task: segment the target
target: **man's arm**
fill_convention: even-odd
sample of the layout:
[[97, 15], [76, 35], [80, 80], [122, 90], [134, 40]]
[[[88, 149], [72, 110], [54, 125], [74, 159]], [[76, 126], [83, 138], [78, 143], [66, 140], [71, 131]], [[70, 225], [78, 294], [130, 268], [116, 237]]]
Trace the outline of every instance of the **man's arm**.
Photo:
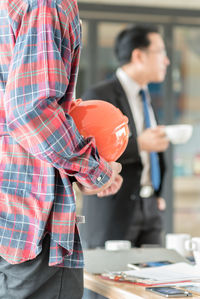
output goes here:
[[[11, 23], [15, 32], [16, 39], [6, 87], [5, 100], [6, 118], [9, 131], [12, 137], [24, 148], [33, 155], [40, 159], [45, 161], [69, 175], [74, 175], [81, 184], [91, 187], [101, 187], [111, 178], [111, 169], [107, 163], [99, 157], [93, 138], [84, 140], [78, 131], [71, 117], [65, 113], [69, 109], [75, 82], [79, 60], [80, 48], [80, 26], [75, 1], [66, 1], [68, 5], [65, 10], [60, 7], [48, 5], [47, 2], [37, 4], [34, 1], [33, 7], [27, 7], [26, 12], [18, 23], [14, 19]], [[61, 103], [64, 103], [66, 108], [64, 112]]]

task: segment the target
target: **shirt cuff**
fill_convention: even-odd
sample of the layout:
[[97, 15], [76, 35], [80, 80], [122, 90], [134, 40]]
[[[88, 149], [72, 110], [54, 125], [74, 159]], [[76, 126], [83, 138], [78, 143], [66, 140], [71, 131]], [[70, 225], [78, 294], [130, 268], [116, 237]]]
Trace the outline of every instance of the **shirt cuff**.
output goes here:
[[97, 166], [93, 168], [89, 168], [88, 171], [85, 171], [84, 169], [84, 173], [77, 173], [77, 175], [75, 175], [75, 177], [79, 183], [88, 188], [92, 189], [96, 189], [101, 187], [107, 183], [111, 177], [112, 175], [112, 170], [108, 163], [102, 158], [99, 158], [98, 161], [98, 166]]
[[101, 187], [107, 183], [111, 177], [112, 173], [112, 170], [108, 163], [102, 158], [101, 157], [100, 162], [98, 167], [95, 171], [91, 176], [91, 181], [93, 185], [99, 188], [100, 187]]

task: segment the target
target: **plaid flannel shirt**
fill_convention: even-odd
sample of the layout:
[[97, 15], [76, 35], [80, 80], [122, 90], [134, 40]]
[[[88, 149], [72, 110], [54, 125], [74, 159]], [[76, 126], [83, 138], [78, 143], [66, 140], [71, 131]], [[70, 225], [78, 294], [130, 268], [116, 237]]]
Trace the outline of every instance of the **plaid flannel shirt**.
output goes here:
[[72, 118], [68, 114], [74, 90], [80, 54], [81, 34], [77, 5], [75, 0], [0, 0], [0, 255], [11, 264], [20, 263], [36, 257], [42, 249], [42, 240], [47, 232], [51, 235], [49, 265], [73, 267], [83, 267], [83, 255], [76, 223], [75, 196], [70, 179], [71, 175], [82, 184], [92, 187], [100, 187], [108, 181], [111, 175], [111, 170], [108, 164], [98, 155], [93, 138], [83, 139], [77, 130]]

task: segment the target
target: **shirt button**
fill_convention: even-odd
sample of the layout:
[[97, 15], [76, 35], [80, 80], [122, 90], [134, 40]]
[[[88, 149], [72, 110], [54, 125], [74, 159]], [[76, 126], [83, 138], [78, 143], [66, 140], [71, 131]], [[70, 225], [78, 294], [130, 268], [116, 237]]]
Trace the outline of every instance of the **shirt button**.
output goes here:
[[102, 178], [100, 175], [97, 179], [98, 182], [100, 182]]

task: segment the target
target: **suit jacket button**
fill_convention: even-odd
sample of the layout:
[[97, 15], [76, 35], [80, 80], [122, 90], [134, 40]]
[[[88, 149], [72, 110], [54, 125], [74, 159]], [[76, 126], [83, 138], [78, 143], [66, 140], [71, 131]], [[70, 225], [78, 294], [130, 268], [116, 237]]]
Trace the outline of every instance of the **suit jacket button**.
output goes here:
[[137, 196], [135, 194], [131, 194], [130, 199], [132, 200], [136, 200]]

